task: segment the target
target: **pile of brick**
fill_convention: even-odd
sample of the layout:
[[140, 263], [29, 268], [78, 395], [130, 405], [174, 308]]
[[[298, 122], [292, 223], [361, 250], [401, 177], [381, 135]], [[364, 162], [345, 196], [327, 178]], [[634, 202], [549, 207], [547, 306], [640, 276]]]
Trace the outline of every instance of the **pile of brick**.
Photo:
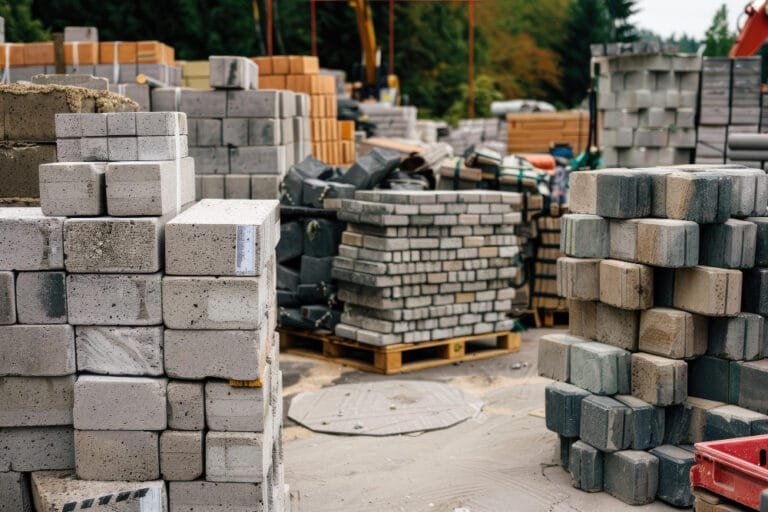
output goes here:
[[519, 271], [516, 262], [520, 241], [515, 235], [515, 228], [520, 222], [521, 195], [514, 193], [475, 191], [448, 192], [444, 191], [376, 191], [357, 191], [354, 200], [341, 200], [338, 218], [349, 223], [340, 240], [339, 255], [333, 262], [333, 275], [338, 281], [338, 296], [345, 303], [341, 321], [334, 330], [338, 336], [374, 345], [429, 341], [461, 336], [510, 330], [514, 321], [506, 317], [516, 293], [513, 283]]
[[412, 140], [420, 138], [416, 127], [417, 119], [417, 108], [413, 106], [394, 106], [384, 103], [361, 103], [360, 108], [364, 114], [368, 117], [368, 120], [376, 125], [375, 132], [377, 136]]
[[54, 117], [56, 113], [105, 112], [134, 111], [138, 106], [132, 101], [112, 93], [72, 87], [10, 84], [0, 86], [0, 116], [4, 125], [0, 145], [0, 198], [39, 198], [39, 187], [38, 168], [40, 164], [56, 161], [56, 134]]
[[242, 57], [211, 56], [210, 61], [210, 84], [213, 90], [204, 90], [185, 88], [160, 88], [152, 90], [152, 108], [157, 111], [174, 110], [186, 112], [189, 122], [189, 150], [196, 163], [198, 198], [257, 199], [278, 199], [281, 180], [293, 163], [303, 160], [310, 153], [309, 97], [284, 90], [258, 89], [263, 80], [252, 60]]
[[160, 147], [167, 153], [153, 153], [155, 160], [61, 162], [41, 165], [41, 208], [0, 209], [0, 266], [3, 270], [2, 322], [1, 335], [11, 341], [0, 348], [0, 392], [11, 401], [0, 413], [0, 495], [11, 510], [29, 510], [32, 495], [39, 510], [80, 510], [99, 504], [126, 511], [141, 508], [176, 511], [212, 507], [233, 508], [260, 505], [263, 510], [285, 510], [280, 430], [282, 399], [274, 329], [274, 264], [271, 257], [279, 235], [277, 201], [204, 201], [179, 212], [194, 201], [194, 162], [181, 151], [187, 131], [185, 114], [176, 112], [68, 114], [56, 116], [56, 133], [81, 142], [104, 136], [108, 151], [114, 138], [122, 148], [131, 136], [139, 152]]
[[258, 65], [262, 87], [288, 90], [309, 95], [311, 126], [311, 154], [318, 159], [331, 165], [350, 165], [355, 158], [354, 126], [350, 129], [349, 123], [337, 121], [337, 101], [336, 80], [334, 76], [320, 73], [318, 57], [308, 56], [273, 56], [271, 57], [254, 57], [254, 61]]
[[606, 57], [593, 57], [592, 68], [599, 67], [598, 106], [602, 120], [599, 140], [606, 166], [641, 167], [691, 163], [696, 141], [695, 117], [701, 65], [701, 58], [694, 55], [672, 55], [656, 54], [640, 55], [630, 54]]
[[728, 148], [728, 141], [731, 135], [745, 133], [758, 134], [761, 121], [761, 57], [733, 58], [715, 58], [704, 58], [702, 65], [700, 110], [698, 136], [696, 151], [696, 163], [713, 164], [731, 162], [760, 167], [759, 159], [742, 151], [740, 147]]
[[574, 487], [590, 492], [605, 491], [634, 506], [658, 499], [679, 507], [693, 504], [689, 478], [693, 443], [768, 432], [768, 405], [764, 398], [768, 366], [764, 316], [768, 314], [766, 296], [768, 213], [768, 183], [764, 171], [737, 166], [687, 166], [652, 169], [585, 171], [571, 174], [571, 212], [562, 218], [562, 249], [566, 256], [558, 258], [558, 286], [560, 295], [569, 299], [570, 333], [542, 336], [538, 357], [540, 374], [557, 381], [546, 388], [546, 427], [560, 435], [562, 463], [572, 474]]
[[486, 118], [482, 119], [461, 119], [458, 124], [457, 128], [451, 129], [448, 135], [440, 139], [441, 142], [445, 142], [451, 145], [455, 155], [462, 155], [469, 147], [482, 145], [498, 152], [503, 155], [507, 155], [507, 144], [508, 140], [507, 125], [507, 121], [494, 118]]

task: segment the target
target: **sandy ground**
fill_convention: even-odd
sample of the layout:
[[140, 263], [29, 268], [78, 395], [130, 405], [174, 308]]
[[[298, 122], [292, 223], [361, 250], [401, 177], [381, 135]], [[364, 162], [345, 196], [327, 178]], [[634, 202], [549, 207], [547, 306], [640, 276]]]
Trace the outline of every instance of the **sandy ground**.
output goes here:
[[393, 512], [397, 511], [470, 512], [568, 512], [667, 511], [676, 509], [657, 503], [643, 507], [628, 506], [604, 493], [588, 494], [571, 487], [569, 475], [557, 463], [558, 444], [556, 435], [546, 430], [543, 417], [544, 388], [550, 380], [536, 376], [537, 337], [548, 330], [541, 329], [525, 332], [521, 352], [506, 356], [390, 377], [365, 373], [314, 360], [287, 354], [281, 356], [287, 412], [292, 395], [302, 391], [342, 383], [362, 382], [388, 378], [431, 380], [455, 385], [482, 399], [485, 405], [479, 416], [448, 429], [418, 434], [379, 438], [316, 434], [286, 419], [285, 438], [286, 478], [291, 487], [293, 512]]

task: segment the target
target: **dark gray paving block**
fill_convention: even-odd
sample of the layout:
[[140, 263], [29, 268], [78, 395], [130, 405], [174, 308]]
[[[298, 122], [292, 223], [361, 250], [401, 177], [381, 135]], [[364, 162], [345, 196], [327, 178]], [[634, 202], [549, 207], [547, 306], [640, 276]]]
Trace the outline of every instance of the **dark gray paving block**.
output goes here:
[[590, 342], [571, 345], [570, 380], [572, 384], [594, 393], [603, 395], [626, 394], [630, 393], [630, 353], [623, 349], [600, 343]]
[[305, 206], [319, 208], [324, 208], [324, 199], [353, 199], [356, 188], [354, 185], [313, 179], [305, 179], [303, 183], [302, 202]]
[[306, 219], [304, 222], [304, 235], [303, 244], [304, 254], [317, 257], [328, 256], [333, 256], [337, 254], [339, 245], [341, 241], [341, 235], [345, 227], [345, 223], [338, 221], [323, 219]]
[[581, 403], [580, 439], [603, 451], [610, 452], [627, 449], [630, 443], [630, 439], [625, 437], [625, 424], [630, 410], [627, 406], [612, 398], [603, 396], [590, 396], [583, 399]]
[[726, 439], [756, 435], [757, 432], [765, 431], [768, 426], [768, 417], [766, 415], [733, 405], [728, 405], [711, 409], [706, 413], [705, 437], [707, 441]]
[[337, 289], [336, 285], [325, 283], [318, 283], [316, 284], [300, 284], [298, 288], [298, 299], [302, 304], [325, 303], [323, 304], [334, 302]]
[[603, 490], [604, 458], [603, 452], [580, 440], [573, 443], [570, 447], [570, 458], [568, 468], [571, 474], [573, 486], [581, 490], [588, 492], [599, 492]]
[[676, 507], [689, 507], [693, 505], [694, 498], [691, 491], [690, 470], [694, 463], [694, 456], [692, 451], [674, 445], [663, 445], [649, 451], [658, 458], [658, 481], [657, 498]]
[[700, 225], [699, 265], [704, 265], [723, 268], [751, 268], [755, 263], [756, 227], [754, 223], [734, 219], [730, 219], [724, 223]]
[[587, 258], [607, 258], [610, 252], [610, 245], [609, 224], [607, 220], [596, 215], [578, 214], [568, 214], [561, 217], [561, 251], [570, 257]]
[[597, 214], [603, 217], [612, 218], [638, 218], [650, 216], [651, 210], [651, 177], [647, 174], [635, 171], [611, 172], [599, 173], [596, 178], [597, 200]]
[[686, 441], [689, 435], [690, 427], [692, 419], [691, 411], [684, 403], [679, 405], [669, 406], [664, 408], [665, 414], [665, 426], [663, 443], [667, 444], [680, 444]]
[[671, 268], [654, 267], [653, 272], [654, 294], [654, 307], [673, 307], [674, 287], [674, 282], [675, 270]]
[[285, 265], [279, 264], [277, 266], [277, 277], [276, 284], [277, 288], [296, 291], [300, 281], [299, 272]]
[[301, 303], [299, 299], [299, 295], [293, 291], [278, 289], [277, 292], [277, 300], [278, 306], [283, 307], [298, 307]]
[[569, 437], [559, 436], [559, 443], [560, 465], [564, 470], [568, 471], [570, 462], [571, 452], [572, 445], [579, 439], [575, 437]]
[[768, 217], [749, 217], [744, 220], [754, 223], [756, 227], [756, 238], [755, 261], [755, 266], [760, 267], [768, 267]]
[[332, 279], [331, 274], [334, 256], [316, 257], [306, 255], [302, 255], [301, 259], [300, 276], [300, 284], [309, 284], [330, 283]]
[[546, 428], [565, 437], [579, 437], [581, 417], [582, 399], [591, 396], [589, 392], [570, 384], [559, 382], [555, 382], [545, 387], [545, 408]]
[[738, 373], [739, 383], [738, 405], [745, 408], [765, 414], [768, 413], [768, 378], [768, 359], [761, 359], [763, 360], [739, 363], [739, 369]]
[[625, 419], [624, 436], [630, 440], [629, 447], [635, 450], [646, 450], [658, 446], [663, 443], [665, 427], [665, 408], [657, 407], [630, 395], [618, 395], [613, 398], [630, 408]]
[[688, 395], [728, 403], [729, 399], [730, 377], [730, 361], [712, 356], [704, 356], [691, 360], [688, 364]]
[[297, 257], [303, 253], [303, 243], [304, 235], [302, 222], [296, 221], [281, 223], [280, 230], [280, 240], [277, 246], [277, 256], [278, 262], [282, 263]]
[[604, 487], [606, 492], [626, 503], [632, 505], [643, 505], [654, 501], [657, 493], [658, 483], [659, 462], [656, 456], [643, 451], [626, 450], [605, 455]]
[[716, 357], [732, 360], [753, 360], [763, 358], [766, 354], [765, 319], [760, 315], [752, 313], [741, 313], [732, 317], [710, 317], [709, 321], [707, 354]]
[[754, 268], [744, 271], [742, 282], [743, 291], [742, 292], [742, 311], [745, 312], [755, 313], [764, 316], [768, 316], [768, 268]]

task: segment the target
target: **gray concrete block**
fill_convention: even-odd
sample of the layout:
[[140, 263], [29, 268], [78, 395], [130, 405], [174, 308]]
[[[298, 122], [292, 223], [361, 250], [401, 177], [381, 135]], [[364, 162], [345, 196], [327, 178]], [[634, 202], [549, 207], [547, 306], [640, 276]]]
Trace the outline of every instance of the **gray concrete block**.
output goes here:
[[596, 203], [596, 214], [602, 217], [613, 218], [634, 218], [647, 217], [651, 212], [651, 179], [649, 175], [630, 171], [623, 172], [616, 170], [597, 172], [596, 183], [597, 198]]
[[651, 268], [644, 265], [614, 260], [601, 260], [599, 270], [600, 302], [623, 309], [637, 310], [650, 308], [653, 303], [653, 273]]
[[624, 436], [628, 443], [628, 447], [635, 450], [647, 450], [663, 443], [665, 434], [665, 409], [661, 407], [656, 407], [630, 395], [617, 395], [613, 398], [629, 408], [624, 420]]
[[597, 215], [597, 180], [598, 172], [591, 171], [572, 172], [569, 182], [570, 192], [569, 204], [570, 212], [578, 214], [586, 214]]
[[230, 148], [230, 171], [234, 173], [249, 174], [284, 175], [288, 170], [286, 146], [247, 146]]
[[561, 251], [569, 256], [587, 258], [604, 258], [608, 256], [609, 250], [609, 239], [608, 222], [604, 219], [595, 215], [569, 214], [563, 216], [561, 222]]
[[288, 140], [287, 133], [283, 136], [284, 132], [288, 132], [283, 127], [284, 123], [277, 119], [259, 118], [252, 118], [247, 120], [248, 125], [247, 130], [247, 143], [241, 145], [258, 146], [275, 146], [292, 142], [292, 140]]
[[640, 322], [638, 349], [643, 352], [674, 359], [688, 359], [702, 355], [707, 351], [708, 329], [708, 322], [706, 317], [668, 308], [652, 308], [641, 313]]
[[75, 384], [74, 399], [74, 427], [81, 430], [163, 430], [167, 427], [166, 394], [167, 379], [162, 378], [98, 376], [81, 375]]
[[599, 300], [600, 290], [600, 259], [592, 259], [572, 258], [563, 256], [557, 259], [557, 279], [558, 295], [565, 298], [585, 300]]
[[81, 142], [79, 138], [77, 139], [58, 139], [56, 142], [56, 148], [55, 157], [58, 162], [74, 163], [83, 161]]
[[624, 221], [617, 220], [609, 222], [609, 256], [614, 259], [633, 262], [637, 261], [637, 229], [639, 220], [632, 219]]
[[75, 373], [75, 362], [74, 329], [68, 325], [9, 325], [0, 327], [0, 375], [7, 376], [41, 377], [50, 376], [63, 376]]
[[11, 271], [0, 271], [0, 325], [8, 325], [16, 323], [17, 314], [15, 284], [15, 273]]
[[167, 386], [168, 414], [168, 428], [178, 430], [203, 430], [205, 426], [205, 418], [204, 387], [202, 382], [193, 382], [170, 380]]
[[[558, 436], [559, 440], [559, 450], [560, 465], [564, 470], [568, 471], [568, 465], [570, 461], [570, 450], [571, 446], [578, 438], [573, 438], [561, 436]], [[274, 460], [274, 449], [273, 452], [273, 462]], [[273, 465], [274, 468], [274, 462]]]
[[726, 268], [739, 268], [746, 269], [754, 266], [756, 245], [756, 225], [751, 222], [730, 219], [724, 223], [703, 225], [700, 228], [700, 238], [699, 261], [701, 265]]
[[160, 477], [158, 432], [141, 431], [111, 431], [75, 430], [75, 454], [77, 475], [80, 479], [110, 481], [139, 481], [156, 480]]
[[246, 512], [263, 510], [266, 496], [266, 486], [259, 483], [218, 483], [199, 480], [191, 482], [169, 482], [169, 492], [170, 512], [182, 512], [186, 511], [203, 512], [228, 512], [232, 510], [240, 510]]
[[270, 199], [280, 199], [281, 193], [281, 178], [278, 176], [256, 175], [251, 175], [251, 199], [265, 200]]
[[[188, 127], [187, 114], [184, 112], [177, 112], [172, 108], [168, 111], [162, 112], [158, 111], [154, 112], [140, 112], [135, 115], [136, 129], [137, 136], [173, 136], [177, 134], [184, 135], [188, 135]], [[217, 93], [212, 96], [224, 96], [220, 93]]]
[[627, 350], [633, 351], [637, 349], [638, 343], [639, 321], [640, 317], [638, 311], [617, 308], [610, 305], [598, 302], [595, 307], [595, 328], [593, 338], [603, 343]]
[[756, 238], [755, 261], [755, 266], [762, 267], [768, 266], [768, 217], [749, 217], [744, 220], [754, 223], [756, 227]]
[[115, 327], [81, 326], [76, 329], [76, 337], [75, 341], [78, 371], [97, 374], [139, 376], [160, 376], [164, 374], [163, 361], [163, 327]]
[[682, 403], [687, 397], [687, 364], [683, 361], [669, 359], [645, 353], [636, 353], [631, 355], [632, 367], [632, 395], [653, 405], [664, 406]]
[[69, 323], [76, 325], [126, 325], [133, 326], [158, 325], [162, 323], [161, 282], [161, 273], [154, 274], [71, 274], [67, 276], [67, 298]]
[[105, 114], [107, 129], [107, 135], [111, 137], [116, 136], [137, 136], [136, 121], [136, 114], [133, 112], [115, 112]]
[[[691, 268], [677, 269], [675, 274], [674, 307], [695, 313], [711, 316], [731, 316], [739, 312], [741, 308], [742, 282], [742, 275], [740, 271], [701, 266]], [[749, 307], [744, 310], [750, 311]]]
[[54, 121], [55, 125], [55, 134], [56, 138], [81, 138], [83, 133], [80, 113], [56, 113]]
[[629, 376], [630, 356], [628, 351], [599, 343], [582, 343], [571, 346], [570, 379], [572, 384], [597, 394], [605, 395], [620, 394], [627, 394], [629, 389]]
[[706, 414], [705, 436], [705, 440], [710, 441], [756, 435], [768, 425], [768, 416], [740, 407], [733, 405], [727, 405], [720, 407], [716, 407], [708, 410]]
[[224, 193], [225, 199], [235, 199], [246, 200], [251, 198], [251, 192], [250, 188], [251, 182], [251, 176], [243, 174], [230, 174], [224, 176]]
[[628, 448], [631, 440], [629, 436], [625, 436], [626, 422], [629, 412], [629, 408], [620, 402], [612, 398], [604, 396], [588, 396], [581, 401], [580, 434], [582, 440], [604, 452], [612, 452]]
[[221, 130], [222, 136], [222, 145], [229, 146], [240, 147], [249, 145], [249, 119], [245, 118], [229, 118], [222, 120]]
[[584, 301], [572, 299], [568, 300], [569, 318], [569, 333], [576, 336], [592, 339], [596, 339], [597, 321], [597, 307], [599, 303], [592, 301]]
[[570, 377], [570, 349], [574, 344], [588, 342], [588, 339], [570, 335], [569, 334], [548, 334], [541, 337], [538, 342], [538, 367], [539, 375], [544, 377], [563, 382], [568, 382]]
[[74, 376], [70, 375], [59, 377], [0, 377], [0, 395], [4, 397], [4, 406], [0, 411], [0, 427], [23, 427], [72, 425], [72, 415]]
[[267, 369], [264, 373], [262, 387], [257, 388], [243, 387], [234, 388], [223, 382], [207, 382], [205, 388], [205, 397], [206, 425], [209, 430], [216, 431], [235, 431], [262, 432], [265, 428], [265, 422], [271, 421], [269, 414], [270, 373]]
[[199, 478], [204, 473], [203, 462], [203, 431], [189, 431], [167, 430], [160, 434], [159, 443], [159, 455], [160, 471], [164, 480], [173, 481], [190, 481]]
[[63, 253], [63, 217], [46, 217], [39, 208], [1, 208], [0, 213], [0, 270], [55, 270], [64, 268]]
[[582, 400], [590, 396], [589, 392], [572, 385], [560, 382], [556, 382], [548, 385], [545, 390], [545, 409], [546, 427], [551, 431], [555, 432], [564, 437], [580, 437], [580, 432]]
[[188, 142], [186, 134], [177, 136], [141, 136], [137, 137], [138, 154], [138, 160], [145, 161], [170, 160], [180, 159], [188, 156]]
[[271, 433], [231, 432], [207, 432], [205, 443], [206, 452], [205, 467], [205, 478], [209, 481], [234, 482], [264, 482], [269, 470], [271, 459], [272, 438]]
[[224, 175], [203, 175], [195, 177], [200, 179], [200, 186], [196, 187], [197, 193], [197, 199], [224, 199]]
[[65, 273], [54, 271], [52, 272], [19, 272], [16, 278], [16, 295], [15, 299], [19, 324], [51, 324], [66, 323], [67, 315]]
[[[228, 93], [241, 91], [219, 91], [171, 88], [157, 88], [152, 91], [152, 105], [154, 109], [166, 111], [180, 111], [191, 117], [210, 117], [219, 118], [230, 117], [227, 112], [227, 99]], [[137, 115], [137, 124], [140, 119]]]
[[170, 213], [195, 200], [195, 159], [189, 157], [176, 161], [139, 162], [120, 162], [108, 164], [106, 172], [106, 202], [109, 215], [114, 216], [161, 216]]
[[713, 317], [709, 319], [709, 332], [707, 353], [712, 356], [732, 360], [750, 360], [759, 359], [767, 355], [765, 331], [765, 319], [760, 315], [749, 313], [740, 313], [732, 317]]
[[688, 436], [680, 441], [682, 443], [693, 444], [705, 441], [705, 431], [708, 411], [726, 405], [726, 403], [689, 396], [683, 405], [688, 412], [690, 418], [688, 424]]
[[134, 161], [139, 160], [138, 145], [138, 139], [135, 137], [109, 137], [107, 141], [108, 155], [107, 160], [114, 162], [125, 161]]
[[80, 124], [83, 137], [105, 137], [108, 135], [107, 126], [107, 118], [106, 114], [98, 113], [84, 113], [80, 114]]
[[768, 413], [768, 401], [765, 396], [766, 383], [768, 383], [768, 360], [762, 359], [757, 361], [738, 363], [739, 368], [738, 381], [738, 405], [745, 408], [765, 414]]
[[34, 508], [31, 495], [28, 475], [18, 472], [0, 472], [0, 495], [3, 499], [0, 503], [0, 512], [32, 512]]
[[274, 90], [256, 90], [240, 91], [235, 90], [226, 92], [226, 114], [218, 117], [244, 117], [275, 118], [280, 117], [281, 111], [281, 104], [280, 91]]
[[188, 138], [189, 145], [200, 146], [219, 146], [233, 144], [226, 139], [227, 133], [226, 128], [226, 124], [229, 120], [202, 118], [188, 120], [190, 126], [194, 125], [195, 135], [194, 139]]
[[603, 490], [603, 476], [604, 468], [603, 453], [599, 450], [582, 441], [577, 441], [570, 446], [570, 455], [568, 468], [571, 474], [572, 479], [572, 483], [574, 487], [587, 492], [599, 492]]
[[642, 219], [637, 221], [637, 234], [636, 245], [638, 262], [655, 266], [675, 268], [680, 267], [689, 267], [697, 264], [699, 256], [699, 226], [694, 222], [666, 219]]
[[0, 430], [0, 470], [5, 471], [15, 471], [24, 472], [46, 470], [60, 470], [74, 467], [74, 444], [73, 431], [71, 427], [39, 427], [37, 428], [5, 428]]
[[61, 162], [40, 165], [39, 170], [40, 192], [40, 201], [42, 212], [47, 216], [88, 216], [101, 215], [105, 210], [106, 205], [105, 190], [105, 167], [103, 163]]
[[251, 60], [245, 57], [227, 56], [209, 56], [210, 80], [210, 86], [215, 89], [239, 89], [243, 90], [258, 89], [259, 70], [257, 65]]
[[718, 223], [725, 222], [730, 215], [731, 207], [732, 181], [730, 177], [716, 174], [702, 173], [676, 172], [666, 176], [666, 204], [665, 213], [667, 218], [692, 221], [701, 224]]
[[643, 505], [654, 501], [658, 488], [658, 480], [659, 464], [657, 456], [641, 451], [627, 450], [606, 455], [604, 463], [604, 487], [606, 492], [626, 503], [632, 505]]
[[82, 160], [88, 162], [104, 162], [109, 160], [108, 139], [107, 137], [91, 137], [80, 139], [80, 155]]

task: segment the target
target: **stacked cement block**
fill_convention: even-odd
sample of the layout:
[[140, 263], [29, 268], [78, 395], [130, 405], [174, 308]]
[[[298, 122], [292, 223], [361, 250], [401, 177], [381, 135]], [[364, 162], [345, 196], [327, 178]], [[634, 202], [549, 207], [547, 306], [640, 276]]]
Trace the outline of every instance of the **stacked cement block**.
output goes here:
[[602, 122], [599, 140], [606, 166], [641, 167], [664, 165], [686, 164], [691, 161], [696, 142], [695, 120], [701, 61], [700, 57], [689, 55], [665, 55], [660, 53], [643, 55], [631, 54], [592, 58], [593, 69], [599, 65], [599, 77], [598, 108], [601, 112]]
[[464, 154], [466, 150], [472, 146], [482, 146], [487, 147], [496, 151], [503, 155], [507, 155], [507, 140], [508, 138], [506, 121], [495, 118], [486, 118], [482, 119], [463, 119], [459, 120], [458, 127], [450, 130], [449, 136], [439, 139], [443, 142], [445, 142], [451, 145], [455, 155], [460, 155]]
[[571, 175], [571, 212], [563, 217], [562, 258], [558, 258], [558, 286], [560, 295], [569, 299], [571, 333], [543, 336], [539, 343], [540, 374], [558, 381], [547, 388], [547, 427], [560, 435], [564, 467], [570, 468], [576, 487], [592, 492], [603, 490], [632, 505], [660, 499], [678, 507], [693, 504], [689, 478], [692, 443], [762, 433], [768, 429], [768, 405], [761, 392], [768, 381], [768, 351], [764, 334], [768, 284], [764, 277], [768, 184], [764, 171], [735, 166], [687, 166], [631, 170], [619, 169], [577, 172]]
[[394, 106], [384, 103], [361, 103], [360, 107], [364, 114], [368, 116], [370, 122], [376, 124], [376, 135], [384, 137], [407, 139], [418, 139], [418, 132], [416, 128], [417, 116], [417, 108], [413, 106]]
[[178, 110], [187, 113], [189, 128], [189, 150], [196, 163], [198, 198], [255, 199], [278, 199], [281, 180], [293, 163], [303, 160], [309, 153], [309, 105], [307, 96], [283, 90], [257, 89], [259, 81], [259, 70], [251, 60], [243, 57], [212, 56], [209, 61], [211, 70], [210, 81], [212, 91], [186, 88], [159, 88], [152, 91], [152, 110]]
[[333, 260], [333, 275], [338, 281], [338, 296], [345, 304], [341, 320], [335, 331], [338, 336], [374, 345], [416, 342], [510, 330], [514, 321], [506, 318], [516, 292], [512, 284], [518, 272], [517, 261], [519, 239], [514, 234], [515, 226], [521, 222], [520, 210], [522, 199], [520, 194], [484, 191], [377, 191], [357, 191], [354, 200], [341, 200], [338, 218], [348, 222], [347, 230], [342, 234], [339, 256]]
[[757, 57], [739, 58], [711, 57], [704, 59], [702, 65], [701, 92], [698, 139], [696, 149], [696, 163], [713, 164], [731, 162], [760, 168], [760, 158], [754, 158], [751, 148], [740, 145], [729, 147], [729, 139], [735, 134], [758, 134], [761, 121], [761, 59]]

